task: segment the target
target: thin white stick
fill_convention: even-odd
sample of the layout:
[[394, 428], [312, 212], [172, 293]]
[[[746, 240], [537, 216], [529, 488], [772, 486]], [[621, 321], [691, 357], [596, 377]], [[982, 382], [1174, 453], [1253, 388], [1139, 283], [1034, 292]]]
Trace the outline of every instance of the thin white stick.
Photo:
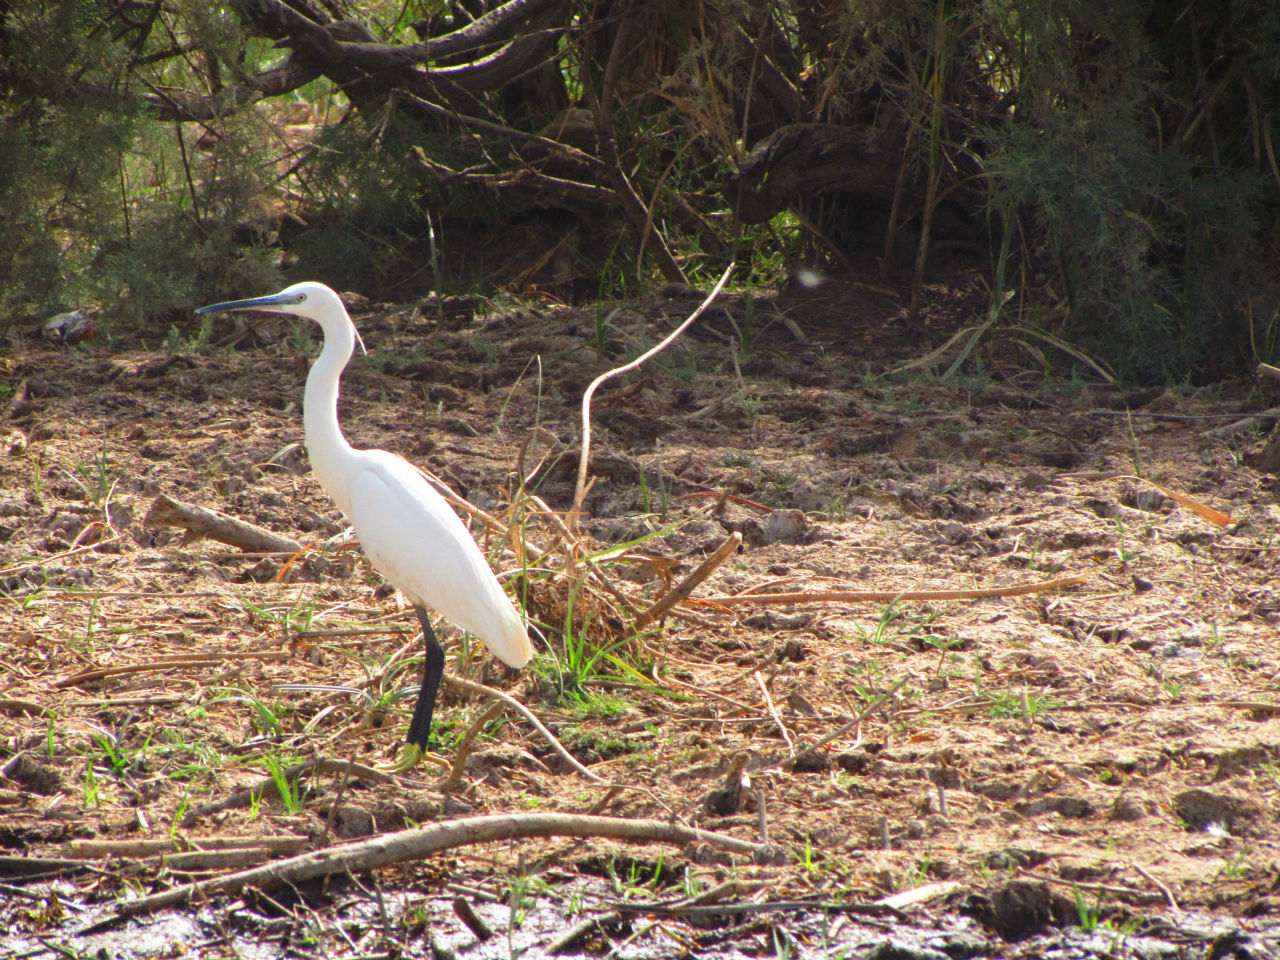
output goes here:
[[761, 690], [769, 712], [781, 733], [790, 753], [794, 758], [795, 752], [795, 745], [787, 729], [777, 711], [771, 695], [759, 671], [755, 670], [753, 675]]
[[576, 531], [578, 518], [585, 495], [590, 446], [590, 405], [593, 394], [602, 383], [615, 376], [635, 369], [667, 347], [701, 315], [720, 293], [736, 264], [731, 262], [725, 270], [716, 285], [692, 314], [664, 339], [631, 362], [603, 373], [594, 380], [585, 391], [582, 404], [582, 438], [580, 458], [575, 496], [569, 518], [569, 528]]

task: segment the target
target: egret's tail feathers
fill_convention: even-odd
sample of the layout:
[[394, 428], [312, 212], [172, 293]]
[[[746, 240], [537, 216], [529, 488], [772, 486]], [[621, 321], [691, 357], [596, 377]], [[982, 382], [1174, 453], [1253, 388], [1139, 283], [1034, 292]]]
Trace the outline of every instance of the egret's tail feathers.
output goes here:
[[529, 640], [527, 628], [513, 607], [509, 607], [510, 617], [503, 615], [501, 627], [491, 636], [486, 636], [482, 638], [491, 651], [509, 666], [516, 669], [524, 667], [533, 656], [533, 650]]

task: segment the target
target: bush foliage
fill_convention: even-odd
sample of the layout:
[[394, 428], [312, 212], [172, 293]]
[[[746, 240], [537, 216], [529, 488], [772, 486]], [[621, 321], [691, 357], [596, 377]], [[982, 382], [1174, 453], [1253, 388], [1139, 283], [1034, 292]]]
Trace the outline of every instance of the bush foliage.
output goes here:
[[[98, 304], [115, 332], [180, 315], [202, 298], [259, 292], [296, 273], [381, 296], [444, 283], [538, 283], [563, 296], [607, 292], [656, 275], [698, 282], [749, 249], [754, 278], [777, 278], [776, 264], [806, 243], [838, 267], [875, 265], [920, 297], [933, 246], [954, 236], [989, 236], [992, 275], [1017, 279], [1019, 316], [1077, 344], [1133, 380], [1198, 380], [1225, 374], [1253, 359], [1276, 360], [1276, 262], [1280, 175], [1274, 140], [1280, 106], [1280, 10], [1267, 0], [1192, 0], [1173, 9], [1155, 0], [877, 3], [870, 0], [524, 0], [401, 0], [360, 4], [243, 0], [231, 5], [45, 0], [6, 6], [0, 17], [0, 305], [7, 320], [25, 322], [72, 305]], [[788, 171], [786, 156], [761, 158], [760, 147], [797, 125], [864, 132], [869, 146]], [[758, 227], [747, 226], [740, 173], [756, 164], [763, 189], [792, 181]], [[451, 254], [457, 246], [485, 254], [470, 264]]]

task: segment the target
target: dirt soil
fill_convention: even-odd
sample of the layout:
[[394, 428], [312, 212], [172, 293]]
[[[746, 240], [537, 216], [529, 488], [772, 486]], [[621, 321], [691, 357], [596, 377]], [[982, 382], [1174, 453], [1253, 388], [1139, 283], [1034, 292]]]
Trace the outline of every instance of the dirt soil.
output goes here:
[[[289, 853], [430, 821], [486, 813], [577, 812], [688, 823], [774, 845], [762, 863], [716, 850], [563, 838], [485, 843], [344, 880], [178, 908], [161, 927], [125, 925], [113, 955], [543, 955], [559, 915], [562, 927], [620, 901], [662, 902], [732, 881], [738, 911], [708, 925], [687, 914], [620, 915], [572, 948], [624, 957], [687, 954], [853, 956], [894, 929], [950, 930], [919, 956], [1014, 956], [1016, 943], [1067, 924], [1110, 935], [1110, 947], [1034, 955], [1127, 955], [1118, 943], [1163, 930], [1164, 956], [1266, 956], [1280, 906], [1280, 545], [1276, 479], [1244, 465], [1260, 430], [1220, 429], [1276, 405], [1275, 392], [1246, 383], [1195, 389], [1126, 389], [1062, 378], [1068, 358], [1040, 342], [988, 335], [964, 376], [944, 383], [927, 367], [889, 375], [984, 316], [978, 283], [935, 288], [924, 323], [908, 323], [899, 300], [867, 284], [829, 282], [813, 291], [725, 298], [658, 360], [605, 386], [595, 398], [591, 488], [579, 546], [586, 552], [646, 538], [600, 570], [633, 609], [644, 609], [737, 531], [745, 543], [657, 630], [635, 640], [624, 605], [596, 586], [571, 595], [585, 642], [561, 637], [570, 595], [561, 536], [547, 519], [524, 513], [527, 539], [554, 551], [531, 575], [532, 614], [546, 625], [538, 662], [517, 674], [443, 627], [450, 671], [505, 690], [526, 704], [604, 784], [584, 779], [511, 709], [484, 726], [458, 788], [442, 796], [433, 766], [381, 781], [337, 764], [315, 766], [298, 787], [294, 813], [271, 787], [270, 768], [318, 759], [384, 764], [395, 752], [411, 710], [420, 641], [412, 612], [339, 537], [342, 518], [309, 474], [301, 427], [301, 390], [317, 333], [304, 322], [218, 317], [207, 338], [171, 350], [94, 340], [71, 347], [15, 337], [0, 363], [0, 631], [0, 841], [11, 956], [84, 950], [85, 925], [123, 898], [235, 869], [216, 860], [163, 864], [123, 841], [297, 837]], [[520, 473], [553, 511], [571, 504], [583, 390], [595, 375], [640, 353], [687, 315], [699, 298], [672, 292], [622, 306], [475, 309], [466, 301], [377, 307], [347, 298], [371, 354], [350, 364], [339, 412], [352, 443], [392, 450], [437, 473], [473, 503], [506, 520]], [[305, 544], [302, 556], [258, 555], [143, 521], [160, 493], [253, 522]], [[1024, 586], [1075, 575], [1083, 582], [1060, 591], [959, 599], [725, 605], [706, 600], [749, 592], [969, 590]], [[436, 724], [445, 759], [489, 701], [446, 688]], [[485, 949], [447, 906], [460, 891], [509, 933]], [[911, 889], [921, 898], [864, 922], [850, 909]], [[476, 528], [499, 571], [519, 566], [508, 548]], [[1231, 517], [1225, 528], [1168, 495], [1171, 490]], [[98, 860], [86, 840], [117, 843]], [[839, 735], [796, 763], [806, 745]]]

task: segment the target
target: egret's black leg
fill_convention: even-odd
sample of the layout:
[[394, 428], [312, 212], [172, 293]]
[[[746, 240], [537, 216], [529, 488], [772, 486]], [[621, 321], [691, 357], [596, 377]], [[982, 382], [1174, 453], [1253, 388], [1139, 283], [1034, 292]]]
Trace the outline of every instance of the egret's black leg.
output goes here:
[[425, 753], [439, 685], [444, 669], [445, 656], [432, 628], [427, 611], [421, 607], [414, 607], [423, 629], [426, 650], [423, 679], [419, 695], [408, 731], [407, 742]]

